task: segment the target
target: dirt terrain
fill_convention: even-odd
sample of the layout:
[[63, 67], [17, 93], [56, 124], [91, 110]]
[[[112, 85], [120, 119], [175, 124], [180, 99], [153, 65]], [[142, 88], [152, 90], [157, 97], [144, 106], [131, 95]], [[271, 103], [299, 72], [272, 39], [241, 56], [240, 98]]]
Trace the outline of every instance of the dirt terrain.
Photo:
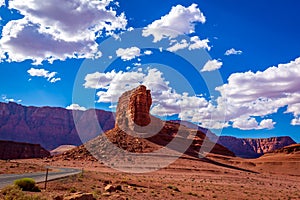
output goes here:
[[[92, 193], [96, 199], [300, 199], [300, 179], [299, 168], [300, 164], [299, 159], [291, 161], [286, 160], [284, 155], [278, 155], [274, 158], [244, 159], [210, 154], [206, 160], [198, 160], [192, 157], [186, 155], [177, 160], [169, 166], [154, 172], [137, 174], [120, 172], [107, 167], [96, 161], [81, 161], [44, 159], [18, 160], [19, 166], [24, 166], [24, 163], [35, 163], [35, 166], [42, 166], [47, 165], [63, 167], [72, 167], [84, 169], [84, 173], [59, 180], [49, 182], [46, 190], [44, 190], [44, 183], [38, 184], [43, 190], [39, 195], [46, 197], [46, 199], [52, 199], [56, 197], [67, 197], [79, 192], [84, 193]], [[111, 192], [105, 191], [105, 187], [110, 184], [119, 189]], [[277, 165], [273, 163], [281, 162]]]
[[46, 171], [44, 166], [40, 164], [32, 164], [37, 162], [34, 160], [38, 160], [39, 159], [32, 160], [32, 158], [29, 162], [29, 160], [0, 160], [0, 174], [15, 174], [28, 173], [35, 172]]
[[[120, 97], [116, 115], [117, 120], [114, 128], [80, 146], [58, 155], [42, 159], [17, 160], [15, 171], [21, 171], [30, 168], [34, 171], [38, 166], [67, 167], [72, 167], [82, 169], [84, 173], [74, 176], [49, 182], [46, 190], [43, 183], [38, 183], [42, 191], [39, 195], [51, 200], [76, 199], [74, 195], [80, 193], [91, 193], [95, 199], [182, 199], [239, 199], [300, 199], [300, 149], [296, 144], [263, 156], [257, 159], [246, 159], [235, 156], [233, 152], [223, 146], [205, 139], [205, 135], [202, 131], [180, 126], [177, 122], [163, 121], [150, 115], [149, 110], [152, 100], [149, 92], [143, 85], [125, 93]], [[149, 124], [145, 126], [143, 119], [148, 119]], [[199, 154], [203, 156], [206, 152], [210, 152], [207, 156], [199, 158]], [[5, 169], [11, 169], [8, 165]], [[7, 170], [8, 174], [13, 170]]]

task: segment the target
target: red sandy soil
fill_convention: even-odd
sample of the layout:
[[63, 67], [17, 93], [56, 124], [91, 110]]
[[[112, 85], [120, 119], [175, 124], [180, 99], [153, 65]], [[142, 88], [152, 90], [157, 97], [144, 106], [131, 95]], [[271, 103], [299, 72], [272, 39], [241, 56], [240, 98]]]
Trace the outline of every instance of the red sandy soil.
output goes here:
[[42, 166], [37, 164], [32, 164], [36, 162], [32, 162], [28, 160], [22, 160], [22, 162], [19, 161], [21, 160], [11, 160], [3, 161], [5, 160], [0, 160], [0, 174], [16, 174], [27, 173], [36, 172], [45, 171], [45, 167]]
[[[208, 160], [200, 161], [192, 157], [186, 156], [179, 159], [167, 167], [154, 172], [149, 173], [135, 174], [120, 172], [107, 167], [99, 162], [87, 161], [57, 160], [45, 159], [19, 160], [18, 163], [34, 163], [41, 166], [49, 165], [53, 166], [83, 168], [85, 173], [74, 176], [54, 181], [48, 182], [46, 190], [42, 189], [42, 193], [38, 194], [52, 200], [56, 196], [66, 197], [71, 195], [75, 192], [92, 193], [96, 199], [204, 199], [300, 199], [300, 163], [299, 154], [288, 155], [280, 154], [266, 156], [256, 159], [244, 159], [210, 154]], [[122, 190], [109, 193], [103, 190], [108, 183], [114, 186], [121, 186]], [[43, 189], [44, 185], [42, 182], [39, 186]]]

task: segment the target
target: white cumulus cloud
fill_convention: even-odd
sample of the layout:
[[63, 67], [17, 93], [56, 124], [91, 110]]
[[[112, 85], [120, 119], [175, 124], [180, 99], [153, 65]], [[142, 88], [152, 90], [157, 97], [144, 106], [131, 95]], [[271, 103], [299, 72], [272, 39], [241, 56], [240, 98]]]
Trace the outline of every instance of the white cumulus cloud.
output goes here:
[[297, 117], [293, 119], [292, 118], [291, 125], [296, 126], [296, 125], [300, 125], [300, 117]]
[[5, 0], [0, 0], [0, 7], [3, 6], [5, 6]]
[[44, 69], [40, 69], [32, 68], [28, 70], [27, 69], [28, 74], [33, 77], [41, 77], [46, 78], [48, 82], [54, 83], [61, 80], [61, 78], [55, 77], [57, 74], [57, 72], [51, 72]]
[[122, 58], [120, 59], [127, 61], [127, 60], [131, 60], [141, 55], [141, 50], [137, 47], [133, 47], [129, 48], [125, 48], [127, 49], [120, 48], [117, 50], [116, 51], [117, 56], [120, 57]]
[[147, 50], [143, 52], [145, 53], [143, 54], [148, 55], [152, 55], [154, 53], [150, 50]]
[[20, 100], [13, 99], [15, 98], [10, 98], [5, 95], [2, 95], [1, 97], [4, 102], [15, 102], [19, 103], [23, 101], [19, 99]]
[[143, 31], [143, 36], [147, 37], [153, 34], [154, 40], [152, 41], [157, 42], [165, 38], [175, 38], [179, 35], [184, 34], [190, 34], [195, 32], [195, 24], [200, 22], [201, 23], [205, 23], [206, 19], [202, 12], [197, 8], [198, 4], [193, 4], [188, 7], [186, 7], [179, 5], [172, 7], [171, 11], [166, 15], [148, 25]]
[[66, 109], [71, 110], [79, 110], [83, 111], [88, 110], [86, 108], [81, 106], [78, 104], [72, 104], [68, 106], [67, 105]]
[[232, 55], [239, 55], [243, 53], [241, 50], [237, 50], [233, 48], [226, 50], [225, 54], [223, 54], [227, 56]]
[[202, 68], [201, 72], [207, 72], [217, 70], [221, 68], [223, 64], [222, 62], [215, 59], [213, 60], [211, 60], [207, 61], [203, 68]]
[[211, 49], [212, 48], [208, 45], [209, 41], [208, 39], [200, 40], [201, 39], [197, 36], [193, 36], [193, 38], [192, 36], [190, 40], [191, 42], [191, 43], [189, 47], [189, 50], [191, 50], [203, 48], [208, 50], [209, 52]]
[[258, 123], [256, 119], [252, 117], [248, 118], [239, 118], [233, 121], [233, 128], [237, 128], [243, 130], [252, 130], [269, 129], [273, 129], [274, 127], [275, 121], [274, 123], [272, 119], [265, 119]]
[[86, 75], [85, 79], [84, 88], [103, 89], [97, 93], [98, 97], [99, 97], [98, 101], [108, 103], [113, 102], [117, 102], [118, 99], [121, 94], [125, 91], [132, 89], [140, 84], [140, 82], [143, 78], [145, 74], [138, 72], [123, 72], [121, 71], [117, 72], [113, 71], [105, 73], [95, 72], [96, 73]]
[[206, 50], [210, 51], [211, 47], [208, 45], [209, 41], [208, 39], [200, 40], [201, 39], [197, 36], [192, 36], [194, 37], [191, 37], [189, 42], [185, 39], [184, 39], [179, 42], [175, 41], [177, 40], [172, 40], [170, 44], [172, 45], [166, 49], [171, 52], [175, 52], [181, 49], [185, 49], [188, 48], [190, 50], [201, 49], [199, 48], [208, 49]]
[[188, 47], [189, 45], [188, 43], [185, 39], [183, 40], [182, 41], [177, 43], [177, 42], [172, 46], [171, 46], [168, 48], [166, 49], [171, 52], [175, 52], [181, 49], [184, 49]]
[[[288, 63], [267, 68], [265, 71], [252, 72], [250, 71], [242, 73], [233, 73], [228, 79], [228, 83], [216, 88], [221, 94], [219, 102], [225, 101], [227, 105], [227, 116], [228, 120], [235, 120], [239, 118], [249, 119], [248, 118], [257, 116], [261, 117], [269, 115], [277, 112], [279, 108], [287, 107], [286, 113], [293, 113], [296, 119], [291, 122], [296, 126], [300, 111], [300, 58], [297, 59]], [[272, 123], [271, 121], [262, 121], [261, 125], [270, 128]]]
[[108, 7], [112, 0], [100, 1], [72, 0], [59, 1], [59, 0], [40, 1], [36, 0], [27, 1], [19, 0], [11, 0], [9, 3], [9, 9], [14, 9], [20, 12], [24, 17], [20, 19], [10, 21], [3, 27], [2, 34], [0, 41], [0, 57], [2, 61], [15, 61], [20, 62], [28, 59], [32, 60], [35, 64], [40, 64], [44, 61], [52, 62], [55, 60], [64, 60], [68, 58], [96, 58], [102, 56], [95, 39], [104, 34], [111, 35], [117, 30], [125, 30], [127, 23], [124, 13], [119, 15], [112, 9]]

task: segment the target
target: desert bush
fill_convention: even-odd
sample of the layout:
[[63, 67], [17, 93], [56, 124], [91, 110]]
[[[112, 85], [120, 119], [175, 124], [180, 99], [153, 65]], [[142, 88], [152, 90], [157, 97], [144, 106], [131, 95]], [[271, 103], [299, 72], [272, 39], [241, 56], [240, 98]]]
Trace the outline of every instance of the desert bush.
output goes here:
[[74, 187], [72, 187], [69, 189], [70, 193], [76, 193], [77, 191], [78, 190]]
[[14, 200], [18, 199], [19, 200], [24, 199], [24, 194], [18, 186], [14, 185], [11, 185], [7, 186], [1, 190], [1, 193], [4, 195], [4, 199], [7, 200]]
[[14, 181], [14, 185], [18, 186], [20, 188], [24, 191], [40, 192], [40, 190], [36, 185], [34, 180], [30, 178], [21, 178], [23, 179], [19, 179]]
[[[10, 185], [8, 186], [7, 186], [1, 190], [1, 194], [2, 194], [4, 199], [7, 200], [46, 200], [46, 199], [39, 196], [35, 196], [27, 195], [21, 190], [21, 188], [15, 185]], [[1, 197], [0, 199], [2, 199]]]
[[188, 192], [188, 195], [195, 196], [199, 196], [197, 194], [192, 192]]
[[180, 191], [176, 186], [170, 185], [166, 188], [171, 189], [175, 191], [180, 192]]

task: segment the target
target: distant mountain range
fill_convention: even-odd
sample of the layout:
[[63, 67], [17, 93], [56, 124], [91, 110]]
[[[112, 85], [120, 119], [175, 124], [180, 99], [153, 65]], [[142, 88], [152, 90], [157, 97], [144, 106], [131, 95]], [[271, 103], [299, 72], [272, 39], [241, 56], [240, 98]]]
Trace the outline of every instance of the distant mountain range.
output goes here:
[[[52, 107], [35, 107], [31, 106], [27, 107], [14, 103], [0, 103], [0, 140], [7, 140], [40, 144], [46, 149], [51, 150], [61, 145], [80, 145], [92, 139], [106, 131], [114, 128], [115, 122], [113, 113], [101, 110], [73, 111], [62, 108]], [[224, 136], [218, 137], [207, 129], [195, 125], [191, 123], [182, 121], [181, 124], [189, 128], [197, 129], [205, 133], [209, 137], [211, 141], [217, 142], [226, 147], [238, 156], [247, 158], [258, 157], [268, 152], [296, 143], [289, 137], [276, 137], [264, 139], [246, 139]], [[78, 134], [74, 124], [73, 116], [76, 116], [77, 128], [84, 131], [85, 135], [78, 136]], [[95, 112], [102, 130], [99, 129], [97, 125], [91, 123], [94, 113]]]
[[218, 143], [226, 147], [236, 154], [235, 155], [240, 157], [247, 158], [254, 158], [259, 157], [265, 154], [285, 147], [296, 143], [294, 140], [287, 136], [280, 137], [262, 138], [257, 139], [251, 138], [239, 138], [228, 136], [221, 136], [219, 139]]
[[[75, 115], [79, 130], [84, 130], [85, 135], [79, 137], [73, 119], [72, 110], [68, 110], [63, 108], [51, 107], [28, 107], [13, 103], [0, 103], [0, 140], [7, 140], [40, 144], [46, 149], [51, 150], [61, 145], [68, 144], [77, 146], [95, 137], [105, 131], [112, 129], [114, 126], [114, 118], [111, 112], [100, 110], [74, 111], [74, 117]], [[95, 112], [102, 130], [100, 130], [95, 124], [91, 123], [91, 119], [93, 118]]]

